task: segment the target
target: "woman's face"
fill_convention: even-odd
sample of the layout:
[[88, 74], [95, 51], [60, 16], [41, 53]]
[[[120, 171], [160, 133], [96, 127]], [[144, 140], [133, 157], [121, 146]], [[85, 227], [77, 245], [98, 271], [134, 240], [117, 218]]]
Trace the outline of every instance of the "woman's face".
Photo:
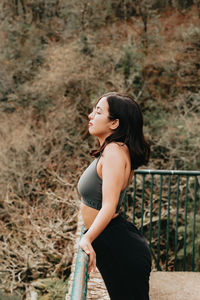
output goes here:
[[103, 143], [106, 138], [113, 132], [113, 128], [112, 125], [113, 121], [110, 121], [109, 118], [109, 108], [108, 104], [107, 99], [108, 98], [104, 97], [100, 99], [96, 106], [93, 110], [89, 115], [88, 117], [89, 119], [89, 125], [88, 123], [89, 129], [89, 133], [92, 135], [97, 136], [100, 142], [100, 144]]

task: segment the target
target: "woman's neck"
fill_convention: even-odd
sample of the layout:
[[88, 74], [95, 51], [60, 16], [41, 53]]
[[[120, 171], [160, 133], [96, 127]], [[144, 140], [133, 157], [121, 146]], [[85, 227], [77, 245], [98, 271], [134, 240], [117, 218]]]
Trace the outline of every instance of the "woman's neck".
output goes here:
[[111, 135], [111, 133], [108, 134], [101, 137], [98, 137], [98, 139], [100, 146], [101, 147], [104, 143], [107, 137]]

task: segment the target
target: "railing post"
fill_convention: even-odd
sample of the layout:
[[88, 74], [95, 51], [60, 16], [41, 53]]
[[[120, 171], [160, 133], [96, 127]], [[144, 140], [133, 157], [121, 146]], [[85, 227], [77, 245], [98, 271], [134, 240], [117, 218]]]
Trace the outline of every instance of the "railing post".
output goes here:
[[174, 263], [175, 271], [177, 270], [177, 255], [178, 239], [178, 225], [179, 209], [179, 198], [180, 192], [179, 188], [180, 184], [180, 175], [178, 175], [177, 182], [177, 197], [176, 201], [177, 199], [176, 214], [176, 220], [175, 235], [175, 259]]
[[[86, 300], [87, 292], [88, 271], [88, 256], [79, 246], [78, 248], [77, 258], [76, 260], [74, 276], [73, 280], [72, 291], [70, 300]], [[81, 236], [82, 236], [84, 229], [84, 227], [83, 226]]]
[[192, 247], [192, 271], [196, 270], [195, 269], [195, 242], [196, 226], [196, 206], [197, 200], [196, 202], [197, 194], [197, 176], [195, 176], [194, 191], [194, 206], [193, 223], [193, 227], [192, 244], [193, 244]]
[[188, 204], [188, 182], [189, 178], [190, 177], [186, 176], [186, 187], [185, 202], [185, 221], [184, 236], [184, 256], [183, 267], [183, 271], [187, 270], [186, 269], [186, 251], [187, 235], [187, 220]]
[[144, 197], [145, 183], [145, 174], [143, 174], [142, 177], [143, 178], [142, 185], [142, 200], [141, 215], [141, 232], [143, 235], [143, 225], [144, 211]]
[[134, 183], [133, 198], [133, 224], [135, 224], [135, 206], [136, 192], [136, 174], [134, 174]]
[[170, 217], [170, 208], [171, 192], [171, 175], [169, 175], [168, 188], [168, 206], [167, 221], [167, 234], [166, 249], [166, 271], [168, 271], [168, 262], [169, 246], [169, 233]]
[[154, 180], [154, 176], [155, 175], [151, 174], [151, 189], [150, 204], [150, 225], [149, 240], [149, 247], [151, 251], [152, 235], [152, 220], [153, 204], [153, 192]]
[[161, 223], [161, 208], [162, 202], [161, 204], [162, 196], [162, 182], [163, 178], [162, 176], [164, 175], [160, 175], [160, 184], [159, 199], [159, 206], [158, 221], [158, 238], [157, 253], [158, 251], [157, 260], [157, 269], [160, 270], [161, 270], [160, 265], [160, 239]]

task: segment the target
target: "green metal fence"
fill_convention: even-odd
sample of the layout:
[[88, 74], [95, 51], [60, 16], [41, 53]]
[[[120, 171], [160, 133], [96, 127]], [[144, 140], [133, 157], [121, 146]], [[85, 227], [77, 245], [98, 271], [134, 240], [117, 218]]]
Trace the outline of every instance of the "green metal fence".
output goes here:
[[[200, 192], [199, 185], [200, 171], [181, 171], [159, 170], [136, 170], [134, 176], [132, 184], [127, 192], [123, 210], [124, 216], [133, 222], [141, 231], [148, 241], [153, 257], [153, 270], [180, 271], [200, 271]], [[88, 278], [87, 273], [88, 256], [79, 248], [78, 252], [71, 297], [71, 300], [81, 300], [86, 299], [87, 287], [87, 282]]]
[[134, 175], [133, 184], [127, 194], [127, 200], [124, 204], [124, 214], [138, 227], [149, 242], [150, 250], [151, 248], [154, 264], [154, 269], [158, 270], [175, 271], [200, 271], [200, 196], [199, 183], [200, 171], [180, 171], [158, 170], [137, 170]]

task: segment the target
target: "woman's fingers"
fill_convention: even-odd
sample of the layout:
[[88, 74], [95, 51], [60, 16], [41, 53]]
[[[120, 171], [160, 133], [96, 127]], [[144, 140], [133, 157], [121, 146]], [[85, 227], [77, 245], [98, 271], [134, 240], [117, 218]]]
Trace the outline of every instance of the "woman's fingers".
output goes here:
[[95, 273], [96, 269], [96, 255], [94, 251], [92, 251], [89, 256], [88, 271], [89, 274], [91, 271], [94, 271]]
[[85, 236], [84, 235], [80, 241], [79, 245], [84, 252], [88, 255], [89, 255], [88, 269], [88, 273], [90, 273], [92, 269], [94, 272], [96, 268], [96, 254], [91, 244]]
[[87, 249], [82, 250], [87, 254], [90, 255], [90, 251]]

